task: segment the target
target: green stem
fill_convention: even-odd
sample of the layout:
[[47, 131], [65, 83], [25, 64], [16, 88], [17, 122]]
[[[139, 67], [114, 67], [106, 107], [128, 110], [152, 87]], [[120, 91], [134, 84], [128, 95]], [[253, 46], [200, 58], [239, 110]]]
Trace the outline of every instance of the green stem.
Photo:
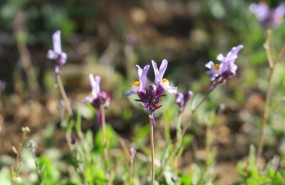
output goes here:
[[105, 177], [108, 182], [107, 178], [108, 162], [108, 144], [106, 136], [106, 126], [105, 113], [105, 109], [103, 105], [100, 106], [101, 119], [102, 133], [103, 141], [104, 155], [104, 159], [105, 173]]
[[214, 88], [209, 91], [208, 92], [206, 95], [197, 105], [191, 112], [190, 118], [187, 121], [182, 131], [181, 137], [182, 139], [185, 135], [187, 130], [190, 125], [195, 114], [200, 107], [205, 101], [214, 90], [216, 88]]
[[132, 183], [133, 171], [133, 163], [131, 161], [130, 166], [130, 174], [129, 185], [133, 184]]
[[155, 181], [155, 173], [154, 158], [154, 130], [152, 120], [152, 115], [149, 115], [150, 131], [150, 137], [151, 153], [151, 169], [152, 181], [152, 185], [154, 185]]
[[42, 172], [42, 168], [41, 170], [37, 161], [36, 155], [33, 151], [32, 153], [32, 156], [36, 167], [36, 171], [38, 175], [39, 179], [40, 185], [43, 185]]

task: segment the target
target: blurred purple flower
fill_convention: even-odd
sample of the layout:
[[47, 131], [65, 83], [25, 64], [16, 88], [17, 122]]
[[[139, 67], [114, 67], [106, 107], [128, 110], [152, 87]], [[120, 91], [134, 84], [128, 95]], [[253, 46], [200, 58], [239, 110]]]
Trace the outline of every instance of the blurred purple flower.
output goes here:
[[135, 45], [137, 42], [137, 37], [133, 34], [127, 34], [125, 37], [125, 43], [131, 46], [135, 46]]
[[254, 4], [256, 3], [250, 4], [249, 8], [250, 12], [251, 12], [254, 14], [264, 27], [268, 28], [273, 27], [275, 27], [281, 24], [282, 22], [283, 17], [285, 14], [285, 2], [282, 3], [274, 9], [270, 9], [266, 3], [262, 2], [258, 3], [260, 4]]
[[110, 94], [107, 93], [103, 91], [100, 91], [100, 83], [101, 77], [99, 76], [94, 77], [94, 75], [93, 74], [89, 74], [89, 78], [92, 90], [91, 95], [86, 97], [84, 101], [82, 102], [86, 103], [89, 102], [96, 110], [97, 120], [98, 118], [98, 123], [101, 124], [101, 117], [100, 108], [101, 106], [108, 107], [110, 102], [111, 97]]
[[169, 86], [169, 83], [167, 79], [162, 77], [164, 74], [166, 70], [168, 62], [164, 59], [159, 69], [158, 69], [156, 64], [152, 59], [152, 64], [154, 69], [155, 75], [155, 84], [150, 84], [147, 88], [147, 73], [149, 69], [150, 65], [146, 65], [142, 70], [137, 64], [138, 70], [138, 75], [139, 81], [135, 81], [133, 84], [132, 90], [125, 94], [125, 96], [129, 96], [135, 94], [137, 94], [139, 98], [136, 101], [142, 102], [144, 108], [145, 108], [149, 115], [151, 115], [153, 125], [155, 125], [154, 112], [162, 106], [163, 105], [159, 105], [160, 99], [164, 94], [164, 90], [168, 91], [170, 93], [176, 93], [177, 91], [177, 87], [173, 87]]
[[67, 58], [67, 57], [66, 53], [62, 51], [61, 46], [61, 41], [60, 37], [61, 33], [59, 30], [55, 32], [54, 33], [52, 37], [53, 43], [53, 50], [48, 50], [47, 57], [48, 59], [55, 60], [56, 62], [55, 73], [58, 74], [59, 74], [60, 71], [64, 63], [65, 65]]
[[180, 92], [176, 94], [176, 102], [179, 107], [180, 112], [182, 112], [184, 108], [185, 107], [187, 102], [193, 97], [193, 92], [189, 90], [190, 91], [183, 92], [185, 93], [180, 93]]
[[211, 83], [211, 88], [215, 88], [216, 86], [217, 85], [224, 82], [230, 77], [235, 75], [238, 67], [235, 63], [236, 58], [237, 59], [239, 51], [244, 47], [243, 45], [239, 45], [237, 46], [232, 48], [232, 50], [225, 56], [222, 55], [224, 54], [220, 54], [217, 56], [217, 60], [221, 62], [219, 64], [215, 64], [211, 61], [210, 61], [204, 66], [206, 67], [210, 69], [210, 70], [206, 72], [206, 73], [210, 75]]
[[130, 158], [130, 163], [133, 164], [134, 159], [136, 152], [136, 150], [135, 149], [131, 147], [129, 150]]

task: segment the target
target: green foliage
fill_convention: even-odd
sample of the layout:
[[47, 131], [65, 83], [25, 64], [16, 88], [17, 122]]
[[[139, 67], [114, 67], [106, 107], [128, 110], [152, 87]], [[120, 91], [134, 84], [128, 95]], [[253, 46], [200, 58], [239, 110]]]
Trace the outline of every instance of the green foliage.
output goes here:
[[255, 157], [256, 153], [255, 154], [255, 149], [252, 145], [250, 148], [249, 155], [247, 160], [242, 162], [239, 162], [237, 166], [237, 171], [238, 171], [241, 178], [242, 179], [238, 182], [234, 184], [237, 185], [244, 185], [242, 184], [249, 185], [254, 185], [258, 184], [263, 185], [281, 185], [285, 183], [285, 171], [283, 170], [277, 170], [272, 161], [267, 164], [265, 169], [261, 170], [257, 162]]
[[[117, 134], [116, 133], [113, 129], [113, 128], [108, 125], [107, 124], [106, 131], [106, 135], [108, 139], [108, 147], [111, 149], [118, 145], [118, 141], [119, 139]], [[103, 154], [104, 145], [103, 142], [103, 135], [102, 130], [101, 128], [95, 137], [94, 145], [95, 147], [95, 151], [101, 153], [99, 154]]]
[[180, 185], [212, 185], [211, 181], [208, 176], [207, 173], [207, 171], [202, 169], [198, 166], [195, 164], [193, 164], [188, 171], [188, 173], [180, 175], [181, 180], [177, 183]]

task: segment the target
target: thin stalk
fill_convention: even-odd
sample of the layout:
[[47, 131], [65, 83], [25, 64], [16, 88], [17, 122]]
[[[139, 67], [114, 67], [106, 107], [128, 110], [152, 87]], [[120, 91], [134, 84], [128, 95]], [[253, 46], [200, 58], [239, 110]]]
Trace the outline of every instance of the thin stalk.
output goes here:
[[89, 154], [88, 147], [86, 145], [85, 139], [83, 133], [82, 134], [81, 123], [81, 119], [79, 111], [78, 110], [77, 116], [76, 125], [75, 129], [76, 127], [76, 132], [78, 136], [84, 152], [86, 160], [88, 161], [89, 164], [91, 161], [90, 152]]
[[17, 184], [16, 182], [16, 178], [19, 174], [20, 166], [20, 159], [23, 147], [23, 145], [27, 138], [27, 133], [23, 132], [22, 135], [21, 139], [18, 146], [18, 150], [17, 148], [14, 152], [16, 153], [16, 160], [14, 168], [11, 169], [12, 181], [12, 185], [16, 185]]
[[[66, 109], [70, 117], [71, 117], [73, 113], [72, 114], [72, 109], [68, 99], [64, 88], [62, 83], [61, 78], [59, 74], [55, 74], [56, 80], [57, 83], [61, 94], [64, 101], [64, 106]], [[67, 131], [69, 132], [66, 132], [66, 136], [67, 142], [69, 146], [70, 150], [72, 147], [72, 142], [71, 135], [71, 131]]]
[[186, 133], [187, 130], [190, 125], [195, 114], [200, 107], [206, 100], [213, 91], [216, 88], [214, 88], [210, 90], [204, 97], [197, 105], [194, 109], [192, 109], [190, 117], [187, 121], [182, 131], [181, 138], [183, 138]]
[[150, 137], [151, 153], [151, 169], [152, 181], [152, 185], [154, 185], [155, 181], [155, 173], [154, 158], [154, 130], [152, 120], [152, 115], [149, 115], [150, 129]]
[[65, 107], [70, 117], [71, 115], [72, 117], [72, 109], [68, 99], [64, 88], [62, 83], [61, 78], [59, 74], [54, 75], [56, 76], [56, 81], [58, 85], [59, 89], [65, 104]]
[[[26, 34], [22, 28], [21, 27], [17, 28], [15, 26], [14, 30], [14, 34], [17, 42], [17, 46], [18, 52], [19, 50], [21, 64], [25, 74], [26, 74], [28, 86], [29, 86], [30, 90], [36, 94], [38, 94], [39, 90], [39, 87], [35, 71], [33, 67], [31, 57], [27, 46], [26, 39]], [[17, 19], [19, 19], [20, 18], [19, 13], [16, 18]]]
[[105, 109], [103, 105], [101, 105], [100, 107], [101, 119], [102, 133], [103, 141], [104, 155], [104, 159], [105, 173], [105, 177], [107, 181], [107, 177], [108, 163], [108, 144], [106, 136], [106, 126], [105, 113]]
[[39, 168], [39, 166], [36, 156], [34, 152], [32, 152], [32, 156], [36, 167], [36, 171], [38, 175], [39, 179], [40, 185], [43, 185], [42, 173], [42, 169]]
[[[209, 96], [213, 91], [216, 88], [212, 89], [205, 95], [205, 96], [197, 105], [193, 110], [192, 108], [191, 114], [184, 127], [181, 132], [181, 130], [180, 129], [178, 133], [180, 134], [176, 136], [176, 144], [174, 145], [174, 149], [170, 155], [166, 158], [163, 164], [164, 164], [162, 168], [159, 173], [159, 176], [161, 176], [163, 172], [166, 167], [172, 156], [176, 156], [177, 154], [180, 150], [182, 146], [182, 140], [184, 136], [185, 135], [187, 130], [190, 125], [195, 114], [199, 108], [203, 103]], [[194, 155], [195, 157], [195, 154]]]
[[259, 160], [261, 159], [262, 151], [263, 153], [264, 137], [264, 131], [266, 124], [268, 120], [269, 112], [269, 107], [271, 94], [272, 90], [273, 82], [273, 78], [275, 70], [276, 62], [274, 62], [271, 54], [270, 39], [271, 33], [272, 32], [268, 31], [267, 36], [267, 38], [265, 42], [264, 47], [265, 48], [268, 61], [270, 69], [269, 73], [268, 82], [268, 88], [266, 89], [266, 93], [264, 109], [262, 120], [262, 122], [260, 130], [258, 143], [257, 158], [255, 159]]
[[86, 144], [84, 137], [84, 136], [81, 130], [77, 132], [79, 138], [82, 145], [82, 147], [84, 151], [86, 159], [88, 162], [91, 162], [91, 158], [88, 150]]
[[133, 164], [134, 163], [130, 162], [130, 174], [129, 185], [133, 184], [132, 183], [133, 173]]
[[262, 124], [260, 129], [258, 145], [257, 160], [261, 159], [262, 151], [263, 153], [264, 137], [264, 131], [267, 121], [268, 121], [269, 111], [270, 98], [272, 89], [273, 81], [273, 75], [275, 70], [275, 66], [272, 68], [270, 68], [269, 78], [269, 82], [268, 87], [266, 91], [265, 105], [264, 110], [263, 116], [262, 119]]

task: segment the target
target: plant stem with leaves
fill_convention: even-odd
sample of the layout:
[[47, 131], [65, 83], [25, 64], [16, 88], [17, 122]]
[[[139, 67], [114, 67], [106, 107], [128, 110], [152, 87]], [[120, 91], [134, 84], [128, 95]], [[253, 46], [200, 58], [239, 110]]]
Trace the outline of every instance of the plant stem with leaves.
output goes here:
[[179, 128], [177, 128], [176, 145], [175, 143], [174, 148], [172, 151], [170, 155], [168, 155], [168, 156], [163, 163], [164, 164], [161, 170], [160, 171], [160, 175], [162, 175], [162, 174], [165, 169], [165, 168], [169, 162], [171, 158], [171, 157], [176, 156], [179, 152], [181, 150], [183, 137], [185, 136], [186, 132], [190, 125], [192, 121], [195, 114], [199, 108], [206, 100], [213, 91], [215, 88], [212, 89], [209, 90], [209, 91], [201, 101], [197, 104], [195, 108], [191, 110], [191, 114], [189, 118], [187, 120], [185, 125], [182, 130], [181, 127], [181, 116], [179, 116], [178, 121]]

